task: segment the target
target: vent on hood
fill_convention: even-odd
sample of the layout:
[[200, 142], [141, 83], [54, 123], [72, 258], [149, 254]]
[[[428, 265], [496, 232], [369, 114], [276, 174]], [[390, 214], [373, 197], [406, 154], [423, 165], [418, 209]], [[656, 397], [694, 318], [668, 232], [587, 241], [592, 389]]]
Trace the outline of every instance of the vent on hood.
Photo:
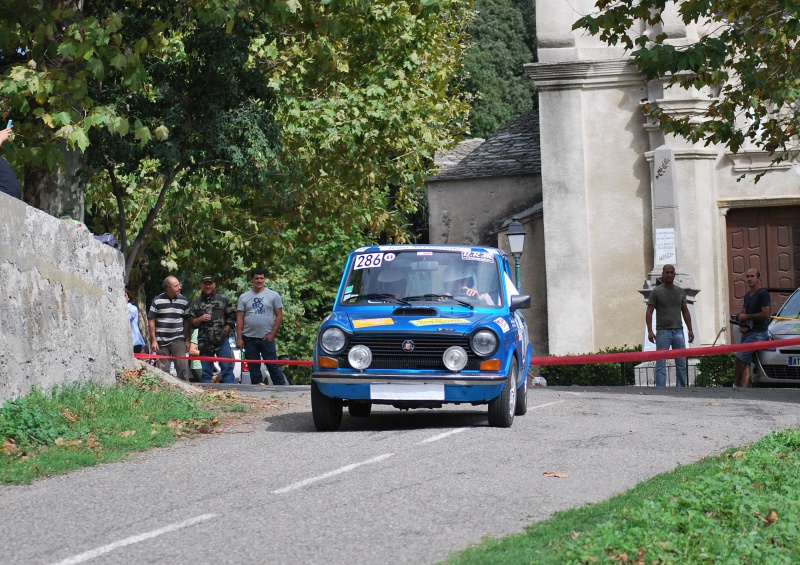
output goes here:
[[394, 316], [434, 316], [438, 314], [437, 310], [433, 308], [417, 308], [401, 307], [394, 310], [392, 314]]

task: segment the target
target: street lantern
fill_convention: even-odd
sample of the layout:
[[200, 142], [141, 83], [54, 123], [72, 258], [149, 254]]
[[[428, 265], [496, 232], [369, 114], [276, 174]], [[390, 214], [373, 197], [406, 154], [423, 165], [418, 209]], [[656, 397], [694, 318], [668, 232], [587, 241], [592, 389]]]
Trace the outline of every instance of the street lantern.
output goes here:
[[511, 252], [515, 260], [515, 276], [517, 289], [521, 290], [520, 258], [523, 252], [526, 233], [518, 218], [513, 218], [507, 230], [507, 236]]

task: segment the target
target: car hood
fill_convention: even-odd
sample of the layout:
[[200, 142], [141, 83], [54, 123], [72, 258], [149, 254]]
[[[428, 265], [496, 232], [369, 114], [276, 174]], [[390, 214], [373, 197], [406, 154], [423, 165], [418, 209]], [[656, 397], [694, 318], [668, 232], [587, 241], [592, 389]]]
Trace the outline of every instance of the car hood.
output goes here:
[[417, 315], [396, 314], [392, 311], [385, 311], [335, 313], [328, 319], [328, 323], [336, 323], [351, 332], [375, 332], [394, 333], [433, 332], [446, 335], [463, 335], [472, 331], [475, 327], [488, 325], [497, 326], [503, 334], [508, 324], [499, 312], [490, 313], [478, 311], [470, 311], [462, 309], [451, 312], [441, 308], [438, 313]]
[[800, 336], [800, 319], [793, 319], [789, 320], [775, 320], [769, 325], [769, 330], [772, 335], [773, 339], [790, 338], [795, 338]]

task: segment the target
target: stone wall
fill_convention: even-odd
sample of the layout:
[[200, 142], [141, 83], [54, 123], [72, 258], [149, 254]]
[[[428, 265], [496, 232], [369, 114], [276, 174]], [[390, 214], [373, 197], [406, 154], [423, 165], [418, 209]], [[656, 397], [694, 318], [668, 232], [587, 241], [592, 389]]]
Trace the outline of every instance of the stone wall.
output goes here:
[[109, 384], [114, 383], [116, 371], [133, 368], [132, 341], [124, 295], [124, 261], [121, 253], [95, 240], [92, 235], [0, 192], [0, 403], [26, 394], [34, 386], [46, 389], [65, 383], [94, 381]]

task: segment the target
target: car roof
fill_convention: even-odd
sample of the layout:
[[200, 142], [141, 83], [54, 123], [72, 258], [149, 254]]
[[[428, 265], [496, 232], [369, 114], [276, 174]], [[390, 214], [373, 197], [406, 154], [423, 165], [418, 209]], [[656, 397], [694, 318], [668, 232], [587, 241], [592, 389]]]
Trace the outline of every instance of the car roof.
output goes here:
[[463, 252], [468, 251], [489, 253], [505, 257], [506, 253], [503, 250], [493, 247], [462, 245], [415, 244], [387, 244], [385, 245], [377, 245], [360, 247], [352, 252], [355, 253], [361, 253], [369, 251], [373, 252], [406, 251], [418, 250], [433, 251], [440, 251]]

